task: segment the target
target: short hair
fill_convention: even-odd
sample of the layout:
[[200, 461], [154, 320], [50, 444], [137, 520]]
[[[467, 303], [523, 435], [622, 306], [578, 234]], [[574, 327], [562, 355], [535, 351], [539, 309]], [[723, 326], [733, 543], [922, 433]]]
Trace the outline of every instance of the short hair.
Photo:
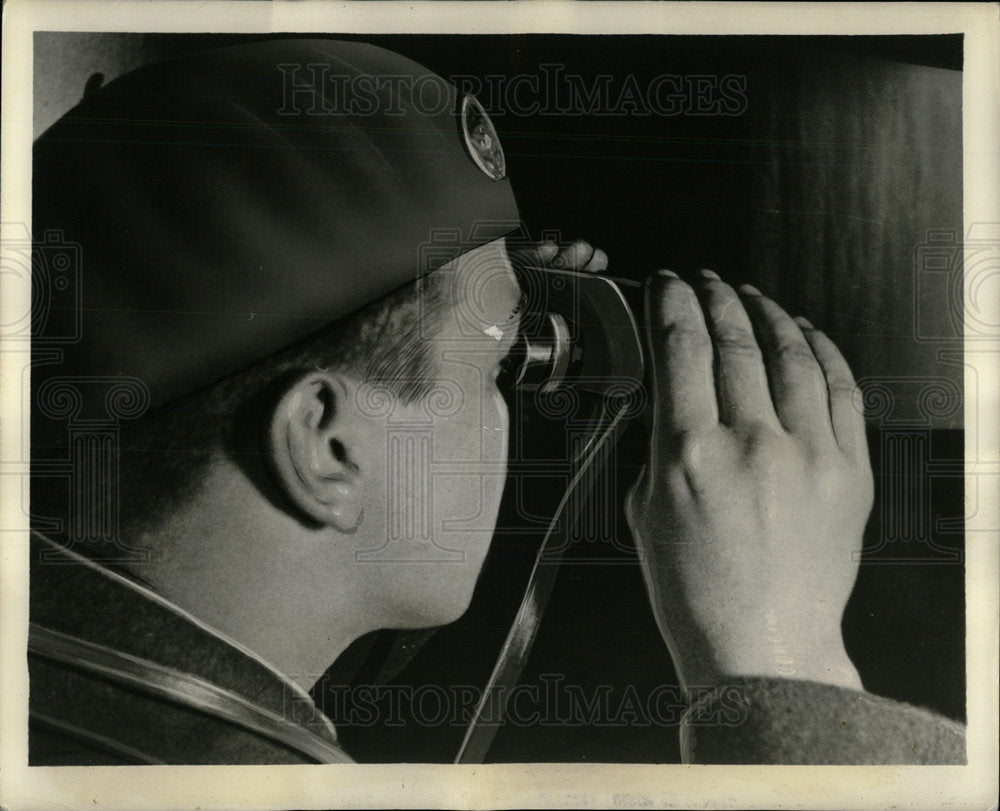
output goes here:
[[440, 331], [442, 309], [450, 299], [438, 273], [431, 273], [396, 290], [368, 306], [243, 371], [154, 411], [122, 429], [120, 451], [120, 532], [134, 536], [151, 529], [197, 494], [216, 455], [224, 454], [254, 478], [260, 476], [259, 447], [263, 421], [287, 382], [314, 369], [334, 369], [357, 376], [363, 382], [375, 383], [405, 404], [423, 398], [433, 387], [438, 368], [429, 348], [430, 340]]

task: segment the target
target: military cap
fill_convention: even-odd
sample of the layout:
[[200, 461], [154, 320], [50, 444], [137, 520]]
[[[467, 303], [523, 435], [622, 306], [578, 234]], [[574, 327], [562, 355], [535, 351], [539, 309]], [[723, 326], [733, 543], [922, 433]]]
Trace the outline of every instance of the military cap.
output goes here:
[[91, 93], [36, 141], [33, 168], [33, 230], [37, 242], [79, 245], [76, 298], [51, 306], [47, 284], [34, 285], [35, 348], [57, 345], [64, 362], [34, 368], [38, 381], [51, 374], [142, 380], [153, 406], [166, 403], [247, 367], [463, 253], [513, 230], [519, 216], [495, 133], [485, 113], [471, 97], [460, 97], [454, 86], [409, 59], [369, 44], [320, 39], [281, 39], [227, 47], [174, 59], [132, 72]]

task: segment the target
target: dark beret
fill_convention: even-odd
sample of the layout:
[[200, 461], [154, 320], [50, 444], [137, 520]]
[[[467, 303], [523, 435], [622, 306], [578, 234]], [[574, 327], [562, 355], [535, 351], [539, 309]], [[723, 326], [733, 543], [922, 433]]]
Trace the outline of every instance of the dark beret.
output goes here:
[[[230, 47], [175, 59], [135, 71], [90, 94], [35, 142], [33, 173], [33, 233], [42, 253], [54, 245], [67, 244], [76, 264], [71, 292], [54, 296], [50, 279], [36, 278], [33, 301], [35, 352], [57, 348], [60, 363], [34, 366], [37, 382], [54, 375], [142, 381], [152, 405], [162, 404], [236, 372], [352, 312], [468, 250], [513, 230], [519, 217], [492, 126], [474, 100], [460, 98], [452, 85], [400, 55], [366, 44], [318, 39], [285, 39]], [[46, 257], [38, 257], [44, 277]]]

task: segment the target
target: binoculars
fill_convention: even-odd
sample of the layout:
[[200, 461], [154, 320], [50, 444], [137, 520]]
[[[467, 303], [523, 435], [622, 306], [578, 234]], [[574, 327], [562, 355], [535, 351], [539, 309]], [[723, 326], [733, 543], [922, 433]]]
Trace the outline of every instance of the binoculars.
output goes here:
[[610, 398], [623, 398], [632, 395], [642, 386], [644, 373], [643, 349], [635, 314], [641, 307], [641, 283], [599, 274], [524, 266], [516, 270], [525, 301], [518, 340], [502, 365], [500, 384], [514, 391], [536, 392], [539, 397], [566, 388]]

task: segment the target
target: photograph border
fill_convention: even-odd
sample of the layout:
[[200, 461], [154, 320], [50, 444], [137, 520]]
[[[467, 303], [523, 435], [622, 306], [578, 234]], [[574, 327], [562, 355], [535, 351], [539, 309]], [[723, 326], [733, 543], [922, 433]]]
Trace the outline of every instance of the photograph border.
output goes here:
[[[998, 536], [1000, 532], [1000, 432], [1000, 344], [967, 341], [965, 351], [966, 390], [979, 396], [965, 401], [965, 489], [979, 488], [977, 510], [966, 518], [966, 626], [968, 725], [967, 766], [730, 766], [569, 764], [233, 766], [27, 767], [27, 685], [28, 527], [18, 496], [27, 473], [27, 391], [21, 387], [28, 346], [0, 346], [0, 488], [0, 584], [0, 684], [0, 807], [14, 809], [49, 808], [418, 808], [669, 808], [673, 807], [784, 808], [988, 807], [996, 802], [998, 746]], [[964, 223], [989, 227], [1000, 238], [1000, 183], [986, 181], [1000, 179], [1000, 28], [994, 3], [791, 3], [525, 2], [270, 2], [263, 0], [116, 2], [97, 0], [8, 0], [3, 11], [2, 236], [30, 221], [32, 119], [32, 37], [34, 30], [148, 32], [403, 34], [407, 33], [781, 34], [964, 34], [963, 98]], [[31, 305], [23, 297], [0, 294], [0, 324]], [[994, 301], [976, 302], [986, 311], [1000, 312], [1000, 285], [993, 285]]]

